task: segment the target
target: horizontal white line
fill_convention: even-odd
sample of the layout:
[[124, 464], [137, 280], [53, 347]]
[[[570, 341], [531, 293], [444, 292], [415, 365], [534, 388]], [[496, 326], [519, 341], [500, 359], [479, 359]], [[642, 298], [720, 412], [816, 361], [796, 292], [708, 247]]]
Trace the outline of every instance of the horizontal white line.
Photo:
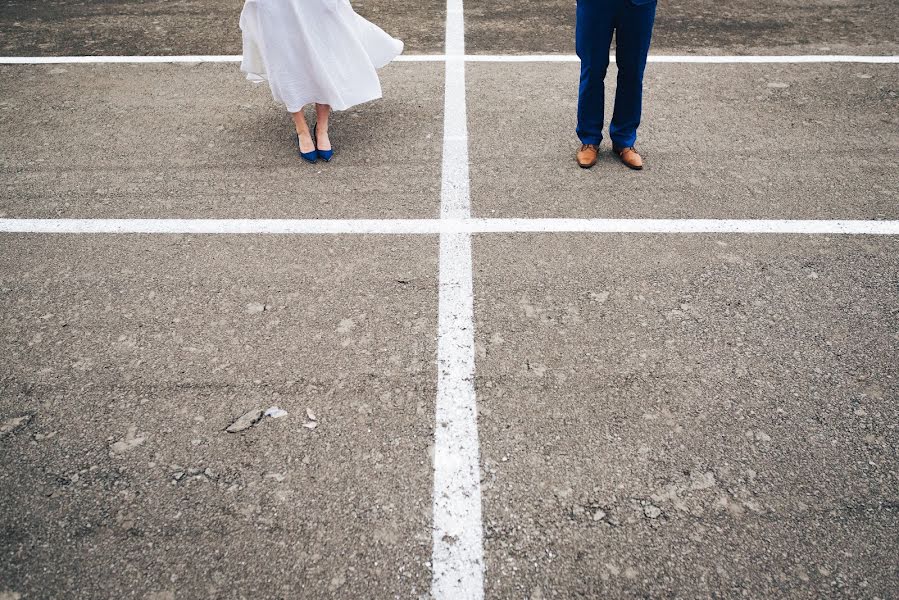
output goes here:
[[752, 220], [681, 219], [389, 219], [166, 219], [12, 219], [0, 219], [0, 233], [121, 234], [384, 234], [401, 235], [471, 233], [647, 233], [673, 234], [706, 233], [763, 234], [826, 234], [899, 235], [899, 220]]
[[[649, 55], [648, 62], [656, 63], [696, 63], [715, 64], [738, 63], [748, 64], [791, 63], [852, 63], [895, 64], [899, 63], [899, 56], [825, 55], [755, 55], [751, 56], [733, 55]], [[579, 58], [575, 55], [466, 55], [465, 60], [469, 62], [579, 62]], [[610, 55], [610, 60], [614, 63], [615, 57]]]
[[[878, 56], [850, 55], [771, 55], [767, 56], [717, 55], [650, 55], [649, 62], [660, 63], [724, 64], [728, 63], [759, 64], [844, 63], [899, 64], [899, 56], [882, 55]], [[181, 55], [179, 56], [67, 56], [45, 57], [0, 57], [0, 64], [92, 64], [115, 63], [217, 63], [241, 62], [241, 55]], [[474, 55], [468, 54], [461, 59], [468, 62], [579, 62], [577, 55]], [[401, 62], [443, 62], [448, 60], [445, 54], [431, 55], [401, 55], [394, 60]], [[451, 60], [459, 60], [459, 57], [451, 57]]]
[[413, 55], [399, 55], [394, 60], [398, 62], [445, 62], [448, 57], [444, 54], [433, 54]]
[[748, 63], [752, 64], [769, 63], [868, 63], [872, 64], [883, 63], [895, 64], [899, 62], [899, 56], [827, 55], [806, 55], [732, 56], [654, 55], [649, 57], [649, 62], [664, 63]]
[[0, 219], [0, 232], [31, 233], [141, 233], [160, 234], [164, 233], [227, 234], [436, 234], [441, 232], [441, 221], [434, 219], [417, 220], [411, 219], [383, 220], [266, 219]]
[[474, 233], [538, 233], [547, 232], [562, 233], [566, 232], [603, 233], [707, 233], [814, 234], [846, 234], [899, 235], [899, 220], [751, 220], [685, 219], [473, 219], [468, 223], [459, 224]]
[[106, 63], [201, 63], [240, 62], [243, 58], [239, 55], [180, 55], [178, 56], [57, 56], [35, 57], [0, 57], [0, 64], [83, 64]]
[[[548, 54], [544, 55], [466, 55], [463, 59], [467, 62], [513, 62], [517, 63], [540, 62], [580, 62], [580, 58], [575, 55]], [[614, 62], [614, 56], [610, 56], [610, 60]]]

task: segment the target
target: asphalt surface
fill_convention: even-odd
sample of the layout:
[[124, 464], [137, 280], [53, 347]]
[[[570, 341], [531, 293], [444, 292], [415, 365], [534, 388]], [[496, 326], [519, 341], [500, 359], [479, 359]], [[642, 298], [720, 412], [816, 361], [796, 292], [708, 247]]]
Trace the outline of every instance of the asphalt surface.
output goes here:
[[[0, 600], [47, 598], [427, 598], [431, 579], [431, 497], [438, 305], [437, 236], [0, 235]], [[899, 246], [895, 236], [478, 234], [473, 239], [475, 329], [487, 598], [770, 597], [899, 597], [899, 470]], [[440, 201], [444, 70], [441, 63], [396, 63], [381, 71], [385, 98], [334, 116], [335, 162], [309, 166], [295, 156], [287, 116], [264, 88], [245, 82], [234, 64], [0, 66], [0, 218], [437, 218]], [[636, 174], [615, 161], [605, 140], [598, 166], [586, 172], [574, 164], [577, 64], [470, 63], [466, 66], [472, 213], [478, 217], [899, 219], [899, 72], [896, 65], [650, 65], [640, 140], [648, 168]], [[833, 2], [661, 1], [653, 52], [685, 54], [899, 54], [895, 4], [884, 0]], [[0, 55], [238, 54], [240, 2], [25, 2], [0, 9]], [[515, 3], [465, 0], [468, 53], [572, 53], [574, 2]], [[442, 52], [445, 2], [399, 3], [379, 0], [353, 3], [357, 10], [406, 42], [407, 53]], [[233, 434], [224, 430], [244, 413], [276, 406], [288, 412]]]
[[[242, 53], [239, 17], [244, 2], [238, 0], [193, 0], [174, 2], [163, 0], [95, 0], [87, 2], [68, 0], [35, 3], [27, 0], [3, 0], [0, 12], [0, 54], [24, 56], [41, 55], [127, 55], [238, 54]], [[354, 9], [406, 43], [406, 52], [439, 53], [443, 48], [445, 1], [427, 0], [410, 4], [381, 0], [353, 1]]]
[[[762, 3], [751, 0], [732, 0], [726, 3], [715, 0], [659, 0], [652, 48], [659, 53], [740, 54], [860, 53], [865, 54], [895, 53], [899, 47], [899, 31], [893, 26], [896, 16], [896, 5], [890, 0], [853, 0], [834, 2], [827, 0], [767, 0]], [[485, 54], [574, 53], [575, 0], [551, 0], [544, 2], [517, 2], [513, 0], [469, 0], [465, 3], [468, 51]]]
[[[187, 2], [116, 0], [85, 2], [62, 0], [51, 3], [4, 0], [0, 14], [0, 55], [106, 55], [241, 54], [241, 43], [238, 22], [242, 1], [194, 0]], [[762, 4], [749, 0], [737, 0], [723, 4], [713, 0], [659, 1], [654, 50], [664, 53], [681, 52], [744, 54], [850, 53], [881, 54], [899, 53], [899, 34], [895, 26], [895, 4], [890, 0], [867, 0], [827, 1], [769, 0]], [[475, 54], [574, 53], [575, 0], [516, 2], [512, 0], [471, 0], [465, 3], [468, 50]], [[354, 9], [406, 43], [408, 53], [442, 53], [446, 3], [439, 0], [401, 4], [387, 0], [353, 1]]]
[[407, 218], [436, 216], [439, 205], [443, 88], [442, 64], [399, 62], [381, 71], [385, 98], [332, 116], [332, 142], [337, 154], [333, 163], [301, 164], [292, 139], [294, 128], [284, 108], [274, 104], [269, 89], [244, 80], [236, 64], [96, 65], [0, 66], [0, 79], [16, 82], [0, 96], [0, 163], [6, 183], [0, 190], [0, 214], [19, 217], [184, 217]]
[[483, 472], [488, 598], [652, 597], [894, 597], [898, 588], [894, 548], [899, 544], [899, 451], [899, 386], [894, 360], [899, 352], [899, 313], [896, 302], [899, 244], [896, 239], [774, 236], [666, 236], [490, 235], [476, 238], [476, 330], [479, 358], [477, 379]]
[[[468, 68], [470, 114], [472, 203], [475, 215], [482, 217], [826, 218], [896, 219], [899, 215], [899, 69], [894, 65], [761, 65], [727, 64], [719, 65], [649, 64], [645, 83], [644, 122], [638, 133], [637, 147], [645, 157], [646, 169], [637, 173], [625, 168], [612, 152], [610, 139], [603, 140], [598, 166], [584, 171], [575, 164], [578, 64], [509, 64], [471, 63]], [[606, 127], [611, 117], [616, 69], [611, 68], [607, 78]]]
[[[31, 415], [30, 422], [1, 438], [3, 463], [0, 480], [0, 592], [14, 591], [24, 598], [146, 598], [173, 592], [178, 598], [415, 597], [429, 589], [431, 482], [430, 448], [435, 394], [436, 238], [370, 238], [3, 236], [0, 241], [0, 355], [0, 417]], [[223, 431], [245, 412], [275, 406], [288, 412], [237, 434]], [[317, 428], [308, 429], [307, 408], [316, 416]], [[129, 428], [139, 443], [127, 445]]]

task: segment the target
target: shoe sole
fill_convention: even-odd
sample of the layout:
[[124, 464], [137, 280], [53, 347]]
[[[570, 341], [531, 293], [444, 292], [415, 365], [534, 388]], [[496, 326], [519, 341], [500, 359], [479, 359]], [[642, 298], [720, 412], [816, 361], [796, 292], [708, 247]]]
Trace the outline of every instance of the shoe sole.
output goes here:
[[637, 166], [631, 165], [626, 162], [619, 156], [619, 161], [625, 166], [632, 170], [641, 170], [643, 169], [643, 165]]

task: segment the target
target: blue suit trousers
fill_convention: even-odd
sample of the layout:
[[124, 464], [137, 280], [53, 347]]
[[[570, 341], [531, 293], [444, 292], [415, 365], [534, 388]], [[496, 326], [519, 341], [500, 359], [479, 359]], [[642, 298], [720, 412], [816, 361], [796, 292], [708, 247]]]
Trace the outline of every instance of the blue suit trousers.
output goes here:
[[657, 0], [577, 0], [576, 37], [576, 50], [581, 62], [577, 133], [582, 143], [598, 145], [602, 138], [605, 96], [604, 81], [609, 63], [609, 55], [613, 32], [616, 39], [616, 62], [618, 69], [617, 88], [609, 134], [615, 148], [629, 147], [634, 145], [642, 111], [643, 79], [655, 17]]

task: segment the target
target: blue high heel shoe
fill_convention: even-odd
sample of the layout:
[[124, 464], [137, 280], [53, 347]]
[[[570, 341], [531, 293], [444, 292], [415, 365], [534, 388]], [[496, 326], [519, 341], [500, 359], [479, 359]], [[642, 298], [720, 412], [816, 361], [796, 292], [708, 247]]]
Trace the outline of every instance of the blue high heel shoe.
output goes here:
[[[318, 150], [314, 150], [310, 152], [304, 153], [301, 151], [299, 141], [299, 135], [295, 131], [295, 140], [299, 156], [304, 160], [312, 164], [316, 163], [319, 156]], [[313, 139], [314, 142], [314, 136]]]
[[[319, 157], [326, 162], [330, 162], [334, 153], [333, 148], [330, 150], [317, 150]], [[313, 129], [313, 140], [317, 143], [317, 123]]]

